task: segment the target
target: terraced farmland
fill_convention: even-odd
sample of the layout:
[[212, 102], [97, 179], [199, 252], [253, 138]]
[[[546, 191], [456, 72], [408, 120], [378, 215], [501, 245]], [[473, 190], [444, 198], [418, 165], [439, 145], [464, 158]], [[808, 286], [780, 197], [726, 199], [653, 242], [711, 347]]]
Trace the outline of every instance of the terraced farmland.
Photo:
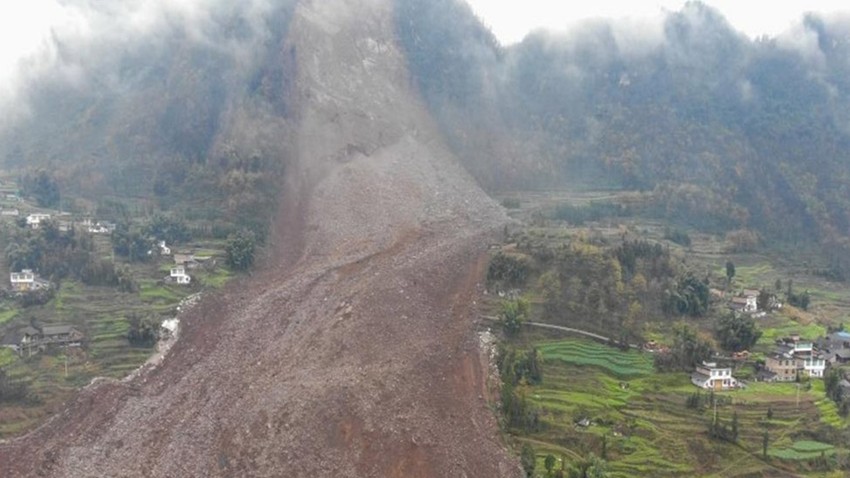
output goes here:
[[585, 340], [574, 339], [544, 344], [537, 346], [545, 361], [558, 361], [572, 365], [597, 367], [619, 378], [633, 378], [647, 375], [653, 373], [651, 356], [635, 351], [611, 353], [616, 350], [598, 343]]
[[831, 456], [835, 454], [835, 447], [829, 444], [812, 441], [805, 440], [793, 442], [788, 448], [769, 448], [768, 455], [785, 460], [809, 460], [827, 456]]
[[31, 320], [41, 324], [71, 324], [85, 336], [84, 347], [67, 349], [51, 349], [31, 357], [19, 357], [7, 348], [0, 355], [0, 367], [4, 367], [9, 376], [26, 383], [35, 398], [25, 403], [4, 403], [0, 410], [0, 440], [24, 431], [48, 417], [79, 388], [87, 384], [95, 377], [122, 378], [143, 364], [153, 352], [152, 348], [132, 346], [127, 339], [131, 316], [143, 317], [156, 321], [173, 316], [181, 299], [194, 292], [222, 286], [233, 275], [225, 268], [198, 268], [192, 272], [194, 280], [191, 288], [164, 283], [160, 279], [169, 273], [170, 263], [163, 258], [159, 263], [129, 264], [139, 285], [139, 293], [125, 293], [113, 288], [89, 286], [67, 278], [62, 281], [53, 299], [46, 304], [22, 309], [9, 300], [0, 305], [0, 336], [6, 331], [13, 331]]
[[[687, 408], [685, 399], [696, 391], [686, 373], [656, 373], [652, 366], [652, 354], [621, 350], [583, 339], [540, 342], [536, 347], [543, 358], [543, 383], [527, 389], [527, 398], [540, 412], [542, 430], [518, 438], [534, 445], [540, 464], [547, 453], [571, 461], [591, 453], [606, 453], [610, 477], [650, 476], [663, 477], [696, 476], [785, 476], [815, 469], [823, 462], [819, 457], [848, 453], [842, 448], [806, 439], [805, 432], [825, 427], [841, 429], [845, 422], [838, 417], [834, 404], [824, 398], [822, 382], [814, 382], [809, 389], [791, 384], [752, 384], [745, 390], [717, 394], [722, 399], [717, 408], [717, 419], [729, 427], [735, 414], [739, 424], [739, 437], [736, 444], [710, 439], [707, 428], [715, 413], [708, 403], [708, 395], [703, 395], [705, 403], [698, 409]], [[770, 451], [767, 461], [762, 456], [762, 439], [765, 428], [770, 433]], [[576, 423], [584, 417], [591, 419], [591, 426], [583, 427]], [[772, 419], [766, 419], [770, 408]]]

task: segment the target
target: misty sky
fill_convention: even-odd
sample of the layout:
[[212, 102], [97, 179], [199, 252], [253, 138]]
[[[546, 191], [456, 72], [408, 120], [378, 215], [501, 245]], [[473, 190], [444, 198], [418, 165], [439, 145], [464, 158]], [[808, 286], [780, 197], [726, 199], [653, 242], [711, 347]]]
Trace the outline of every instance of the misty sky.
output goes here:
[[[231, 0], [26, 0], [0, 2], [0, 107], [16, 93], [26, 89], [29, 79], [62, 61], [62, 52], [57, 49], [57, 41], [66, 46], [87, 45], [117, 45], [134, 36], [148, 34], [156, 30], [157, 26], [167, 23], [182, 24], [189, 30], [201, 23], [214, 5], [235, 5]], [[640, 33], [657, 29], [663, 10], [680, 10], [685, 0], [594, 0], [589, 2], [561, 0], [468, 0], [476, 12], [504, 44], [518, 42], [528, 31], [542, 27], [561, 32], [577, 22], [591, 18], [629, 19], [635, 40], [648, 36]], [[805, 11], [828, 12], [843, 11], [850, 17], [850, 2], [835, 0], [704, 0], [709, 4], [715, 6], [739, 29], [752, 36], [767, 34], [774, 36], [788, 29], [794, 23], [798, 24]], [[60, 71], [50, 70], [54, 75], [60, 74], [72, 81], [81, 74], [79, 65], [71, 65]], [[239, 0], [261, 8], [268, 0]]]
[[[673, 11], [680, 10], [685, 0], [594, 0], [590, 1], [538, 0], [509, 1], [503, 0], [467, 0], [475, 12], [493, 31], [504, 45], [520, 41], [525, 34], [536, 28], [544, 28], [557, 31], [565, 30], [574, 23], [591, 18], [628, 18], [641, 22], [657, 20], [664, 10]], [[850, 13], [850, 2], [841, 0], [704, 0], [704, 3], [714, 6], [737, 28], [752, 37], [763, 35], [775, 36], [785, 31], [794, 23], [799, 21], [805, 12], [831, 13], [836, 12]]]

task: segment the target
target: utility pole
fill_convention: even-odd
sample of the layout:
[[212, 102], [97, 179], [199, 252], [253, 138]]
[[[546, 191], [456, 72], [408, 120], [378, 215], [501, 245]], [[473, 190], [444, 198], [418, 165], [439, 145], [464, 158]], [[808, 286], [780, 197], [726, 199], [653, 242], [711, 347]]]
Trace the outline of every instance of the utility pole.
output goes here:
[[796, 385], [796, 405], [799, 411], [799, 403], [800, 389], [800, 385], [798, 382]]
[[711, 401], [714, 402], [714, 418], [711, 424], [711, 432], [713, 436], [716, 430], [717, 432], [717, 397], [715, 397], [713, 393], [711, 396]]

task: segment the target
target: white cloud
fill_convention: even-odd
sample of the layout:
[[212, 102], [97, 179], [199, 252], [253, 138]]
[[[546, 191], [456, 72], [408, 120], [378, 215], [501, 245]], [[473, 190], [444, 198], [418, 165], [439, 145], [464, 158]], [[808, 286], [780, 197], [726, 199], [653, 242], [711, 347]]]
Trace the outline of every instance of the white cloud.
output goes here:
[[[467, 0], [474, 10], [504, 44], [519, 42], [529, 31], [540, 27], [560, 32], [588, 19], [599, 18], [644, 20], [656, 18], [660, 12], [680, 10], [685, 0], [595, 0], [591, 2], [541, 0], [525, 0], [521, 2], [510, 2], [503, 0]], [[763, 35], [776, 36], [800, 21], [803, 14], [810, 11], [828, 13], [850, 11], [850, 4], [840, 0], [704, 0], [705, 3], [718, 9], [735, 27], [751, 37]]]
[[[101, 60], [103, 55], [122, 51], [143, 37], [150, 45], [158, 40], [158, 33], [174, 27], [178, 28], [194, 41], [206, 41], [206, 33], [217, 13], [239, 10], [254, 32], [272, 3], [268, 0], [256, 0], [233, 2], [226, 0], [28, 0], [3, 2], [0, 6], [0, 106], [4, 111], [5, 121], [14, 120], [14, 116], [26, 113], [26, 101], [19, 101], [34, 78], [41, 78], [48, 70], [51, 78], [82, 84], [91, 65]], [[242, 45], [216, 44], [216, 48], [232, 48], [234, 53]]]
[[788, 30], [777, 36], [776, 41], [779, 46], [786, 49], [796, 51], [800, 54], [811, 67], [818, 68], [825, 66], [826, 62], [826, 58], [823, 52], [821, 51], [817, 32], [805, 27], [802, 23], [798, 23]]

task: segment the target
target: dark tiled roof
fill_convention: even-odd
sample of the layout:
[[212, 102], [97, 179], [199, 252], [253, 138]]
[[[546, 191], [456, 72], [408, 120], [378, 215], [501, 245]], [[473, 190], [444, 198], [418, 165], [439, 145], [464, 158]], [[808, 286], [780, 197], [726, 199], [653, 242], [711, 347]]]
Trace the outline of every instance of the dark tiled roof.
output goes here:
[[54, 325], [50, 326], [42, 326], [42, 335], [46, 336], [65, 335], [70, 334], [76, 330], [72, 326], [68, 325]]

